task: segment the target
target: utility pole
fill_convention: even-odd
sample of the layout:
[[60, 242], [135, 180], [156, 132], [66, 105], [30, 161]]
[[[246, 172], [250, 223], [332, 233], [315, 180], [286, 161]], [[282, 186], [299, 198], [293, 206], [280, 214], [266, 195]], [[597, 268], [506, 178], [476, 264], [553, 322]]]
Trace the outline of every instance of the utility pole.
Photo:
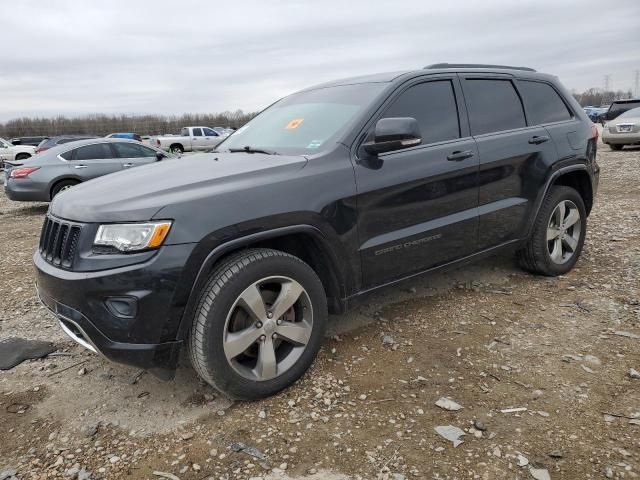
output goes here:
[[606, 74], [605, 76], [604, 74], [604, 91], [607, 92], [608, 92], [610, 88], [610, 84], [611, 76], [610, 74]]

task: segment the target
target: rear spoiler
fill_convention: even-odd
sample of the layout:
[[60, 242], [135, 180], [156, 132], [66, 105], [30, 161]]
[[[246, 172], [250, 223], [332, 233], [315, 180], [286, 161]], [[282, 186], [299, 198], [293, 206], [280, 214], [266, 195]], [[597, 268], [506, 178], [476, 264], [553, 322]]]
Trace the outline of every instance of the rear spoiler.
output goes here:
[[19, 167], [23, 165], [22, 163], [12, 162], [5, 160], [0, 157], [0, 167], [4, 168], [5, 170], [8, 168], [12, 168]]

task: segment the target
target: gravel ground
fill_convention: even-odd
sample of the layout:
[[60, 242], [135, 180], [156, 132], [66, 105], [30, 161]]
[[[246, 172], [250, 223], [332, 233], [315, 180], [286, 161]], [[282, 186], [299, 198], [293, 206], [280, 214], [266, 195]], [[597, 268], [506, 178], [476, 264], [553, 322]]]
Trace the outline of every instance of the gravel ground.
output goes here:
[[[533, 276], [520, 271], [507, 253], [458, 270], [428, 275], [368, 296], [347, 315], [332, 318], [332, 332], [310, 372], [292, 388], [265, 401], [232, 403], [198, 381], [185, 358], [174, 382], [162, 382], [138, 370], [111, 364], [73, 344], [58, 328], [55, 320], [39, 305], [34, 292], [31, 260], [46, 206], [12, 203], [0, 192], [0, 339], [15, 336], [52, 340], [59, 353], [0, 373], [0, 479], [16, 470], [16, 478], [163, 478], [153, 471], [167, 472], [181, 479], [292, 478], [319, 479], [365, 479], [638, 478], [640, 474], [640, 381], [630, 369], [640, 370], [640, 148], [614, 152], [601, 145], [599, 159], [602, 170], [598, 200], [591, 217], [583, 256], [570, 275], [554, 279]], [[463, 443], [456, 447], [434, 430], [447, 425], [461, 429]], [[463, 408], [450, 411], [435, 405], [444, 396]], [[458, 408], [446, 400], [442, 406]]]

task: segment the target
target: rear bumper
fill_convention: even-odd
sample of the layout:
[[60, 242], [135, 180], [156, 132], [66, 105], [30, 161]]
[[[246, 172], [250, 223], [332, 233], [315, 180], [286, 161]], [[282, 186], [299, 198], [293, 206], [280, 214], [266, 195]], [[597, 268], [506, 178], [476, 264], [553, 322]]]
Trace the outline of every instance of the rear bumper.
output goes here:
[[28, 179], [7, 179], [7, 183], [4, 187], [6, 196], [10, 199], [16, 201], [25, 201], [48, 202], [50, 201], [49, 192], [46, 187], [36, 183]]
[[624, 133], [611, 133], [606, 130], [603, 132], [602, 139], [603, 143], [608, 144], [628, 145], [640, 143], [640, 132]]

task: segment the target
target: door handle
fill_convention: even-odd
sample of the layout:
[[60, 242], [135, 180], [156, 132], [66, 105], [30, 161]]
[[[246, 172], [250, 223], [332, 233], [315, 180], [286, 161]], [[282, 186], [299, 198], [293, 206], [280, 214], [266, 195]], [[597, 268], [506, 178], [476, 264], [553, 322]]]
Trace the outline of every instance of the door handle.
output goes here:
[[85, 165], [77, 165], [73, 167], [76, 169], [80, 169], [89, 168]]
[[468, 150], [466, 151], [455, 151], [451, 153], [451, 154], [447, 156], [447, 160], [452, 161], [462, 161], [466, 159], [474, 156], [474, 155], [473, 151]]
[[125, 168], [129, 168], [133, 166], [133, 164], [131, 163], [124, 163], [123, 166]]
[[541, 144], [550, 140], [551, 139], [547, 136], [534, 136], [530, 138], [528, 142], [530, 144]]

